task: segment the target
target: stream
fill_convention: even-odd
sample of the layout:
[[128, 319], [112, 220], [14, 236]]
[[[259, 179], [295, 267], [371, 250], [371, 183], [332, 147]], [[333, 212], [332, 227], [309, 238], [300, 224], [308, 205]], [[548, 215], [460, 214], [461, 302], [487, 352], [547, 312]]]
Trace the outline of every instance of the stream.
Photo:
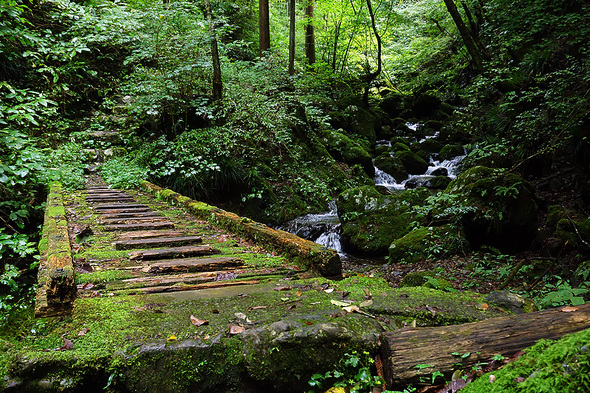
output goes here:
[[[329, 212], [317, 214], [309, 214], [298, 217], [281, 225], [278, 229], [286, 231], [308, 240], [311, 240], [332, 249], [336, 250], [344, 262], [359, 264], [375, 264], [384, 262], [384, 258], [370, 258], [354, 256], [343, 251], [340, 241], [341, 227], [337, 212], [337, 207], [334, 200], [329, 205]], [[459, 164], [465, 156], [458, 156], [452, 159], [442, 161], [438, 160], [437, 155], [433, 155], [430, 159], [429, 166], [426, 172], [420, 175], [410, 175], [407, 179], [399, 183], [390, 175], [375, 167], [375, 175], [374, 179], [375, 185], [384, 187], [393, 193], [420, 186], [433, 177], [433, 173], [445, 172], [449, 178], [454, 179], [457, 175]], [[391, 141], [377, 141], [377, 146], [385, 145], [391, 147]], [[415, 129], [417, 125], [416, 123], [407, 123], [408, 127]], [[436, 138], [438, 133], [420, 140]]]

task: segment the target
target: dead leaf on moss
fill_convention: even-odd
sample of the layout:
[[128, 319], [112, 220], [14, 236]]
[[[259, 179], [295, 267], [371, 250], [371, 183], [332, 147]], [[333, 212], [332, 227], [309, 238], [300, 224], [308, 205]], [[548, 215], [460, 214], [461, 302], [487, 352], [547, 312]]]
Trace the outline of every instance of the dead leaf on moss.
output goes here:
[[90, 329], [88, 328], [84, 328], [82, 329], [78, 332], [78, 336], [85, 336]]
[[479, 310], [485, 311], [488, 310], [489, 306], [487, 303], [481, 303], [483, 304], [479, 304], [475, 307]]
[[229, 328], [229, 334], [231, 335], [235, 335], [243, 333], [245, 330], [244, 326], [236, 325], [231, 324]]
[[208, 325], [210, 321], [206, 320], [201, 320], [197, 318], [193, 315], [190, 315], [190, 320], [192, 324], [198, 327], [199, 326]]

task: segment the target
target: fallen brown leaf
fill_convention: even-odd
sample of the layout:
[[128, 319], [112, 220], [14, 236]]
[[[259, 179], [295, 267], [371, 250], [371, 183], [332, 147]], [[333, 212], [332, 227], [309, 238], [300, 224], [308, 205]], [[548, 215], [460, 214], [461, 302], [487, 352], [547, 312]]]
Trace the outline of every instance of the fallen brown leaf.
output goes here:
[[573, 312], [578, 311], [578, 308], [570, 306], [565, 306], [567, 307], [563, 307], [560, 311], [563, 312]]
[[193, 315], [190, 315], [190, 319], [192, 324], [196, 326], [201, 326], [210, 324], [208, 320], [201, 320], [197, 318]]
[[243, 333], [245, 330], [244, 326], [236, 325], [231, 324], [229, 328], [229, 334], [231, 335], [235, 335]]
[[489, 307], [490, 306], [486, 303], [481, 303], [483, 304], [479, 304], [475, 307], [479, 310], [486, 311]]
[[90, 329], [88, 328], [84, 328], [82, 329], [78, 332], [78, 336], [85, 336]]

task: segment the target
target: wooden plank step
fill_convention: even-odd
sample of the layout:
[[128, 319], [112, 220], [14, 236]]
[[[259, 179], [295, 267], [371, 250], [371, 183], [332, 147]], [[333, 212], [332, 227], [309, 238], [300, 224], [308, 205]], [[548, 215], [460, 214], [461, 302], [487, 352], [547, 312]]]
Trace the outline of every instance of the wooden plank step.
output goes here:
[[117, 290], [163, 286], [169, 286], [181, 284], [197, 284], [216, 281], [215, 280], [218, 274], [210, 272], [193, 273], [175, 274], [160, 276], [139, 277], [117, 281], [107, 283], [105, 287], [109, 290]]
[[105, 225], [120, 224], [146, 223], [150, 222], [154, 222], [169, 221], [166, 217], [158, 216], [150, 216], [146, 217], [131, 217], [113, 218], [103, 219], [101, 218], [100, 222]]
[[148, 238], [129, 240], [122, 240], [114, 242], [115, 249], [118, 250], [145, 248], [165, 247], [170, 246], [187, 246], [202, 243], [202, 238], [198, 236], [184, 236], [182, 237], [168, 237]]
[[232, 281], [228, 280], [229, 281], [218, 281], [208, 282], [201, 284], [180, 284], [169, 286], [162, 286], [142, 288], [137, 288], [128, 294], [141, 293], [159, 293], [172, 292], [207, 289], [235, 286], [260, 284], [260, 280], [236, 280]]
[[214, 271], [232, 268], [238, 268], [244, 266], [244, 263], [242, 259], [234, 257], [215, 257], [213, 258], [189, 258], [162, 260], [148, 265], [141, 269], [144, 273], [158, 274], [163, 273], [184, 271], [185, 272]]
[[185, 234], [184, 232], [180, 231], [174, 231], [156, 230], [150, 231], [152, 230], [146, 230], [144, 231], [138, 231], [124, 232], [118, 235], [119, 240], [128, 240], [142, 238], [170, 237], [177, 236], [181, 236]]
[[148, 207], [137, 207], [133, 208], [117, 208], [101, 210], [97, 211], [97, 213], [102, 214], [111, 214], [132, 213], [147, 212], [154, 211], [150, 208]]
[[212, 248], [211, 246], [183, 246], [181, 247], [174, 247], [163, 249], [136, 251], [129, 253], [130, 260], [151, 260], [166, 259], [182, 257], [189, 257], [210, 255], [219, 254], [220, 250]]
[[133, 202], [135, 201], [133, 197], [129, 196], [103, 196], [99, 197], [87, 197], [86, 200], [89, 203], [97, 203], [118, 202]]
[[153, 211], [141, 211], [137, 212], [132, 212], [113, 214], [102, 214], [101, 217], [102, 219], [119, 218], [140, 217], [156, 217], [161, 216], [163, 215], [159, 212]]
[[147, 230], [170, 229], [174, 229], [175, 225], [169, 221], [162, 221], [160, 222], [141, 223], [127, 224], [123, 224], [105, 225], [104, 228], [105, 231], [126, 231]]
[[116, 209], [135, 208], [147, 208], [148, 206], [144, 204], [134, 203], [102, 203], [104, 204], [99, 204], [93, 207], [96, 210], [102, 210], [100, 211]]
[[127, 193], [119, 191], [112, 191], [110, 192], [99, 192], [87, 193], [86, 196], [87, 200], [89, 198], [112, 197], [118, 196], [125, 197], [129, 197], [131, 196]]

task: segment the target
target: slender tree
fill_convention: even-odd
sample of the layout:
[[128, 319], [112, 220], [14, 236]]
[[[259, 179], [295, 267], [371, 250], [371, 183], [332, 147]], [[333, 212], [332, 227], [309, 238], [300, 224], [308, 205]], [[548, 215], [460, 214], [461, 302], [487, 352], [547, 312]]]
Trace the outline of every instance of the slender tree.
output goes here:
[[213, 96], [213, 100], [217, 101], [221, 99], [223, 95], [223, 88], [221, 70], [217, 38], [214, 26], [213, 15], [210, 0], [206, 0], [205, 3], [207, 17], [209, 24], [210, 40], [211, 52], [213, 68], [213, 79], [212, 84]]
[[294, 75], [295, 46], [295, 0], [289, 0], [288, 8], [289, 12], [289, 65], [288, 69], [289, 75]]
[[478, 48], [476, 41], [468, 27], [465, 24], [459, 13], [457, 8], [453, 0], [444, 0], [445, 5], [457, 27], [461, 36], [465, 46], [472, 60], [472, 64], [476, 70], [483, 70], [483, 61], [481, 53]]
[[316, 60], [315, 45], [314, 22], [314, 0], [307, 0], [307, 4], [305, 13], [306, 17], [305, 42], [305, 51], [307, 60], [309, 65], [313, 65]]
[[265, 52], [270, 49], [270, 39], [269, 16], [269, 0], [259, 0], [259, 53], [262, 58]]
[[369, 65], [367, 68], [368, 75], [365, 78], [366, 83], [363, 98], [364, 105], [368, 105], [368, 96], [370, 85], [381, 73], [382, 69], [382, 39], [377, 29], [376, 22], [375, 14], [372, 5], [371, 0], [366, 0], [368, 10], [371, 21], [371, 25], [375, 38], [377, 42], [377, 69], [371, 72]]

